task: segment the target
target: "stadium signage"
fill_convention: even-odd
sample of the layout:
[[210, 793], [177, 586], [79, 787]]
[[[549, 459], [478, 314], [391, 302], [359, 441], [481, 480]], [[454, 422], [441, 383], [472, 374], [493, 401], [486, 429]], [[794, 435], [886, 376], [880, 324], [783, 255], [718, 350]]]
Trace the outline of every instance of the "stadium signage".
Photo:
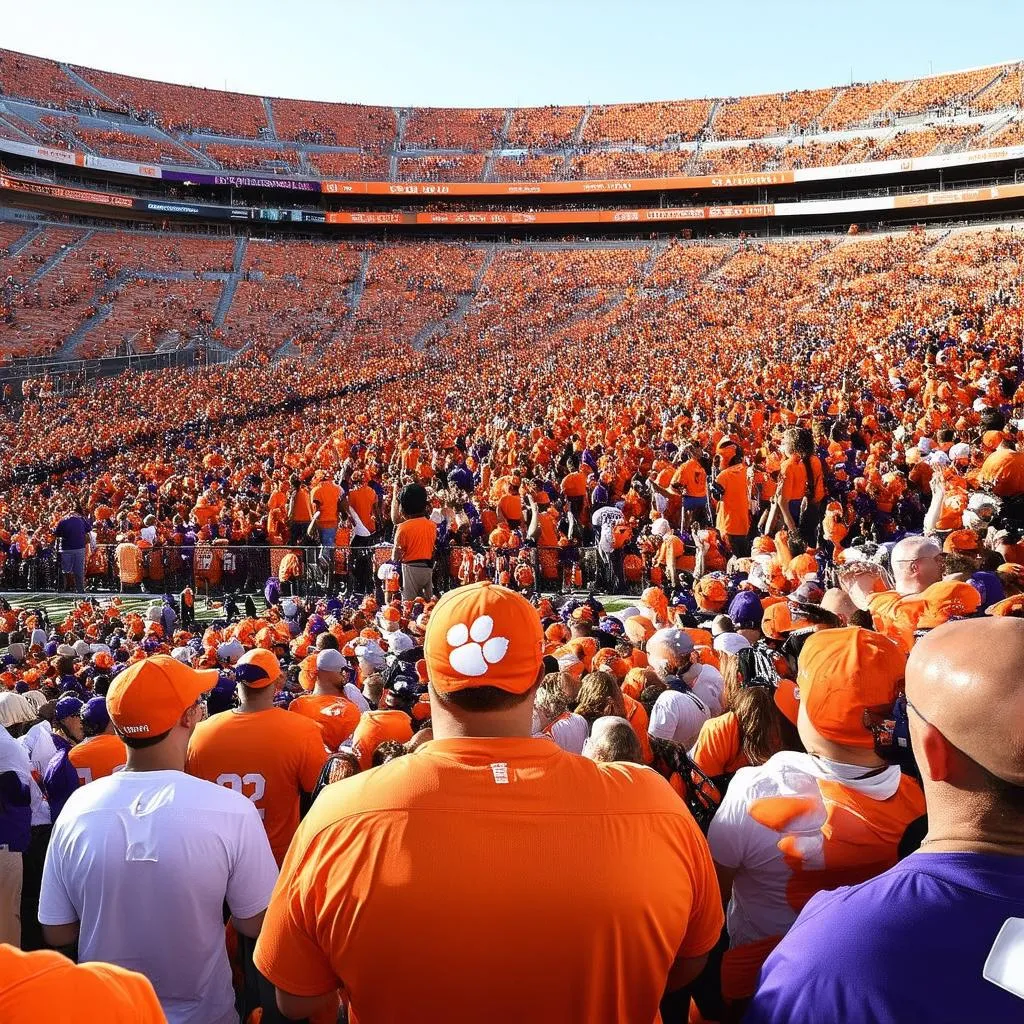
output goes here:
[[0, 138], [0, 151], [26, 156], [38, 160], [103, 170], [134, 176], [200, 184], [266, 188], [338, 195], [487, 196], [561, 195], [722, 188], [767, 187], [795, 183], [913, 172], [1024, 158], [1024, 146], [863, 163], [801, 168], [781, 171], [693, 176], [516, 182], [410, 182], [318, 180], [252, 174], [214, 173], [131, 163]]
[[30, 194], [70, 201], [131, 209], [135, 207], [136, 200], [129, 196], [69, 188], [61, 186], [19, 179], [0, 174], [0, 188]]

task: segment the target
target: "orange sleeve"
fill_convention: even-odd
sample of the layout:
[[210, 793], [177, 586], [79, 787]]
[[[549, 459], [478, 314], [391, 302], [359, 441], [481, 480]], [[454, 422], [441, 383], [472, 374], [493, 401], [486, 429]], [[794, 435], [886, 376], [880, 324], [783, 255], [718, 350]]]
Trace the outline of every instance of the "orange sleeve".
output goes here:
[[320, 928], [318, 917], [325, 894], [324, 880], [314, 877], [318, 864], [325, 863], [315, 851], [319, 837], [307, 844], [301, 829], [290, 847], [272, 895], [254, 953], [254, 962], [262, 974], [279, 989], [299, 997], [314, 997], [338, 989], [341, 984], [317, 938]]
[[733, 712], [728, 712], [705, 722], [701, 729], [692, 753], [693, 762], [707, 775], [713, 778], [727, 773], [740, 750], [738, 720]]
[[683, 941], [677, 953], [676, 961], [704, 956], [718, 943], [724, 923], [724, 913], [720, 889], [707, 841], [692, 818], [687, 815], [683, 820], [688, 831], [688, 844], [692, 852], [685, 860], [692, 896], [689, 921]]

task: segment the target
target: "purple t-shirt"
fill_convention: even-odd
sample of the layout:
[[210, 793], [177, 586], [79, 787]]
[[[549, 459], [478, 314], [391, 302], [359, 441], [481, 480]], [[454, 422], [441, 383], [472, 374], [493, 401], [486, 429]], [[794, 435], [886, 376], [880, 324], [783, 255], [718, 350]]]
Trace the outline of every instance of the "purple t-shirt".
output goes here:
[[55, 530], [55, 536], [62, 541], [62, 549], [66, 551], [81, 550], [86, 547], [88, 535], [91, 530], [91, 525], [89, 521], [79, 515], [70, 515], [61, 520]]
[[919, 1021], [934, 1024], [1024, 1021], [1024, 1000], [983, 978], [983, 968], [1007, 919], [1024, 918], [1024, 858], [962, 853], [915, 853], [869, 882], [816, 894], [762, 968], [759, 986], [743, 1024], [819, 1024], [833, 1021], [848, 1024], [890, 1024]]

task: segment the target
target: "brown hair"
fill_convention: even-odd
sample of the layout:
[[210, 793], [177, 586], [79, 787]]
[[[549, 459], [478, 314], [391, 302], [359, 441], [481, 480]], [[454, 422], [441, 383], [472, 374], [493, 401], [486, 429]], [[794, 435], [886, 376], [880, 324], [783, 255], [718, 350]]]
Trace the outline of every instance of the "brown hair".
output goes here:
[[596, 718], [608, 715], [625, 717], [625, 702], [621, 691], [614, 677], [609, 672], [595, 671], [584, 676], [579, 690], [576, 713], [584, 717], [592, 724]]
[[741, 749], [750, 765], [755, 766], [763, 764], [776, 753], [784, 749], [803, 749], [794, 728], [776, 706], [772, 689], [759, 685], [740, 688], [735, 696], [732, 709], [738, 721], [741, 740]]

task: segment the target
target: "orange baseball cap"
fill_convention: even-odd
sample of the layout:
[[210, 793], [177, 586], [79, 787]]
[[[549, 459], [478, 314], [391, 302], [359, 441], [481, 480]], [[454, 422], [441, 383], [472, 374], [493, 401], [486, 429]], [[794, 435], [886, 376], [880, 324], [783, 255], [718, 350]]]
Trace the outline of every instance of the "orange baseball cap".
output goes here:
[[761, 629], [765, 636], [771, 639], [778, 640], [784, 635], [794, 631], [810, 627], [814, 625], [796, 606], [785, 600], [779, 600], [765, 607], [763, 614]]
[[218, 680], [218, 670], [195, 670], [167, 655], [157, 655], [134, 662], [115, 678], [107, 694], [108, 711], [116, 730], [129, 738], [152, 738], [170, 731], [183, 713], [195, 703], [201, 694], [213, 688]]
[[986, 614], [990, 616], [997, 616], [1024, 617], [1024, 594], [1017, 594], [994, 603], [987, 608]]
[[713, 576], [704, 576], [697, 583], [694, 589], [694, 594], [698, 607], [705, 611], [720, 611], [728, 601], [728, 591], [723, 581]]
[[539, 616], [527, 600], [512, 590], [485, 581], [451, 590], [442, 597], [433, 611], [425, 636], [424, 653], [432, 686], [439, 692], [449, 693], [472, 687], [489, 686], [512, 693], [523, 694], [536, 684], [543, 657], [544, 638]]
[[998, 430], [990, 430], [983, 433], [982, 438], [982, 446], [986, 449], [992, 451], [999, 447], [1005, 436], [1003, 432]]
[[977, 535], [973, 530], [959, 529], [951, 532], [947, 537], [943, 545], [943, 551], [947, 553], [971, 553], [980, 551], [981, 547]]
[[915, 624], [917, 629], [933, 629], [955, 618], [960, 618], [972, 615], [977, 611], [981, 603], [981, 596], [978, 590], [967, 583], [943, 580], [931, 585], [921, 595], [924, 600], [924, 607]]
[[868, 709], [891, 709], [904, 679], [907, 655], [896, 643], [879, 633], [858, 627], [843, 627], [820, 631], [808, 638], [799, 656], [797, 679], [798, 696], [812, 725], [823, 737], [841, 745], [866, 748], [874, 747], [874, 737], [864, 723], [864, 712]]
[[281, 668], [279, 660], [271, 651], [261, 648], [256, 648], [247, 652], [241, 656], [235, 666], [235, 676], [237, 680], [252, 688], [262, 688], [275, 683], [281, 677]]
[[624, 631], [629, 641], [635, 645], [643, 644], [654, 635], [656, 630], [652, 622], [644, 616], [636, 615], [625, 620]]

